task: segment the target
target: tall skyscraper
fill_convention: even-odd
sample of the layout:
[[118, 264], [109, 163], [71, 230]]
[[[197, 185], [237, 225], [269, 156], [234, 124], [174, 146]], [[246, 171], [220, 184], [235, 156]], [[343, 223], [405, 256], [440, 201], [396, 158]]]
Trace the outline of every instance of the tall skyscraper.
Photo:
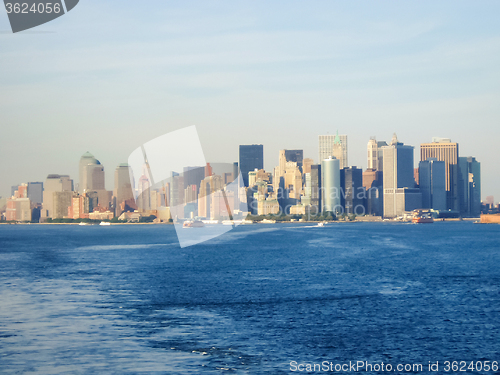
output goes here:
[[96, 191], [105, 189], [104, 185], [105, 181], [104, 176], [104, 168], [101, 164], [92, 154], [87, 151], [80, 159], [79, 166], [79, 180], [78, 191], [80, 195], [87, 191]]
[[319, 135], [319, 156], [320, 162], [327, 159], [331, 156], [336, 157], [339, 161], [341, 169], [348, 166], [348, 156], [347, 139], [347, 135], [339, 135], [337, 131], [337, 135]]
[[463, 216], [474, 217], [479, 217], [481, 210], [481, 172], [480, 163], [473, 157], [458, 157], [459, 175], [459, 187], [460, 211]]
[[[42, 217], [49, 217], [53, 218], [56, 211], [58, 215], [62, 213], [64, 209], [62, 202], [69, 198], [70, 203], [67, 205], [71, 204], [71, 200], [73, 189], [73, 180], [71, 180], [69, 176], [65, 175], [52, 174], [48, 175], [44, 185], [43, 200], [43, 206]], [[57, 198], [55, 200], [55, 193], [59, 192], [67, 192], [71, 193]]]
[[396, 217], [402, 215], [405, 211], [409, 211], [420, 208], [422, 199], [420, 191], [415, 188], [413, 173], [414, 170], [413, 165], [414, 161], [413, 154], [414, 150], [413, 146], [405, 145], [398, 140], [395, 133], [392, 140], [388, 146], [382, 147], [383, 151], [383, 183], [384, 195], [383, 200], [385, 217]]
[[422, 196], [422, 208], [426, 208], [438, 210], [446, 210], [447, 203], [446, 198], [446, 167], [445, 163], [434, 158], [430, 158], [425, 161], [421, 161], [419, 164], [419, 186]]
[[303, 171], [303, 150], [281, 150], [284, 151], [284, 157], [286, 162], [296, 162], [298, 167], [302, 173]]
[[425, 143], [420, 145], [420, 160], [424, 161], [430, 158], [434, 158], [445, 163], [447, 202], [447, 208], [451, 210], [458, 211], [460, 210], [460, 205], [458, 193], [458, 167], [459, 147], [458, 143], [453, 143], [450, 139], [434, 137], [431, 143]]
[[363, 186], [363, 170], [354, 166], [346, 168], [340, 170], [341, 186], [342, 191], [341, 198], [341, 204], [346, 214], [351, 214], [362, 215], [366, 214], [365, 190]]
[[43, 200], [43, 182], [28, 182], [27, 187], [27, 196], [33, 204], [37, 205], [38, 204], [42, 204]]
[[387, 146], [387, 144], [385, 141], [381, 141], [377, 142], [374, 136], [369, 141], [367, 147], [367, 157], [368, 165], [367, 169], [374, 170], [383, 171], [383, 154], [382, 147]]
[[383, 172], [375, 169], [369, 169], [364, 172], [362, 176], [363, 180], [363, 185], [366, 191], [367, 200], [366, 204], [367, 214], [379, 216], [383, 216]]
[[321, 166], [320, 164], [311, 165], [311, 205], [315, 208], [312, 213], [317, 214], [321, 211], [322, 207], [321, 194], [322, 188]]
[[115, 215], [118, 216], [122, 213], [120, 206], [125, 201], [134, 199], [130, 177], [130, 166], [126, 163], [122, 163], [115, 168], [114, 183], [114, 189], [113, 193], [115, 200]]
[[327, 159], [323, 160], [321, 166], [322, 188], [322, 212], [332, 212], [337, 214], [342, 212], [341, 200], [340, 198], [341, 192], [340, 188], [341, 186], [340, 175], [339, 160], [331, 157]]
[[243, 182], [244, 186], [248, 187], [248, 173], [257, 169], [264, 169], [264, 162], [263, 145], [239, 145], [239, 167]]
[[369, 141], [367, 147], [367, 169], [376, 170], [378, 167], [378, 151], [377, 142], [376, 140], [373, 136]]

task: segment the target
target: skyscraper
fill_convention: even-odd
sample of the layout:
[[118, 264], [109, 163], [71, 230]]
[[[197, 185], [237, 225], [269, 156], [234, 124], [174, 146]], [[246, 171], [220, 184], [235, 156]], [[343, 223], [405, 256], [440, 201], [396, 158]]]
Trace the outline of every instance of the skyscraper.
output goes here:
[[[73, 180], [71, 180], [69, 176], [65, 175], [50, 174], [47, 177], [46, 181], [44, 185], [43, 200], [43, 208], [42, 217], [50, 217], [54, 218], [56, 216], [53, 216], [56, 211], [60, 214], [64, 211], [61, 201], [56, 202], [55, 193], [60, 192], [73, 192]], [[67, 194], [62, 197], [67, 200], [68, 196], [71, 205], [71, 200], [72, 194]], [[57, 211], [55, 208], [57, 202]]]
[[239, 145], [239, 167], [243, 182], [244, 186], [248, 187], [248, 173], [257, 169], [264, 169], [263, 145]]
[[367, 169], [377, 170], [378, 166], [378, 151], [377, 142], [376, 140], [373, 136], [369, 141], [367, 147]]
[[383, 154], [382, 147], [387, 146], [387, 144], [385, 141], [381, 141], [377, 142], [374, 136], [369, 141], [367, 147], [367, 169], [383, 171]]
[[341, 186], [340, 175], [339, 160], [331, 157], [327, 159], [323, 160], [321, 166], [322, 188], [322, 212], [332, 212], [336, 214], [341, 213], [342, 209], [340, 197], [341, 192], [340, 188]]
[[80, 159], [79, 166], [79, 180], [78, 191], [80, 195], [87, 191], [96, 191], [105, 189], [104, 184], [105, 183], [104, 176], [104, 168], [101, 164], [92, 154], [87, 151]]
[[422, 196], [422, 208], [426, 208], [438, 210], [446, 210], [447, 203], [446, 198], [446, 181], [445, 176], [446, 167], [445, 163], [434, 158], [430, 158], [425, 161], [421, 161], [419, 164], [419, 186]]
[[402, 215], [405, 211], [409, 211], [420, 208], [422, 198], [419, 190], [414, 188], [413, 165], [414, 160], [413, 155], [414, 147], [399, 142], [395, 133], [389, 146], [382, 147], [383, 151], [383, 183], [384, 195], [383, 200], [385, 217], [396, 217]]
[[434, 158], [440, 161], [444, 161], [445, 165], [447, 200], [447, 209], [458, 211], [460, 210], [460, 204], [458, 194], [458, 167], [459, 147], [458, 143], [453, 143], [450, 139], [434, 137], [431, 143], [425, 143], [420, 145], [420, 160], [424, 161], [430, 158]]
[[38, 205], [36, 204], [41, 204], [43, 201], [43, 182], [28, 182], [27, 187], [27, 196], [33, 204]]
[[119, 216], [121, 213], [120, 205], [125, 201], [134, 199], [130, 177], [130, 166], [126, 163], [122, 163], [115, 168], [114, 185], [114, 189], [113, 193], [115, 200], [115, 216]]
[[480, 163], [473, 157], [458, 157], [459, 175], [459, 187], [460, 211], [463, 216], [474, 217], [478, 217], [481, 212], [481, 172]]
[[303, 171], [303, 150], [281, 150], [284, 151], [284, 157], [286, 162], [296, 162], [298, 167], [302, 173]]
[[318, 214], [322, 210], [321, 191], [322, 191], [321, 186], [322, 179], [321, 176], [321, 167], [320, 163], [315, 165], [311, 165], [311, 205], [315, 208], [312, 214]]
[[332, 156], [336, 157], [339, 161], [341, 169], [348, 166], [348, 158], [347, 139], [347, 135], [339, 135], [337, 130], [337, 135], [319, 135], [319, 156], [320, 162]]
[[354, 166], [346, 168], [340, 170], [341, 186], [342, 191], [341, 198], [341, 204], [346, 214], [351, 214], [362, 215], [366, 214], [365, 190], [363, 186], [363, 170]]

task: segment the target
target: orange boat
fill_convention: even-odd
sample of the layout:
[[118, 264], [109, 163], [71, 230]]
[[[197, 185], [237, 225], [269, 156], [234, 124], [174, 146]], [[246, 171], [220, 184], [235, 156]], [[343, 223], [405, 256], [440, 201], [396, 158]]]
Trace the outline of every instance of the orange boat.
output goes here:
[[413, 223], [434, 223], [434, 220], [431, 214], [432, 213], [423, 213], [420, 211], [415, 213], [414, 214], [412, 220]]

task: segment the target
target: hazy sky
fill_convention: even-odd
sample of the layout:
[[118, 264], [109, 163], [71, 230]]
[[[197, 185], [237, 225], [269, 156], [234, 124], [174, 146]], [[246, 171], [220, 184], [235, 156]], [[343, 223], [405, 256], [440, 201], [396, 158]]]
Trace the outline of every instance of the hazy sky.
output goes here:
[[70, 174], [78, 182], [78, 160], [88, 150], [105, 165], [107, 188], [112, 190], [114, 169], [138, 146], [162, 134], [190, 125], [197, 125], [207, 161], [232, 162], [238, 159], [238, 144], [264, 143], [265, 167], [269, 170], [278, 163], [278, 150], [286, 148], [303, 148], [305, 156], [318, 161], [318, 135], [338, 132], [349, 135], [349, 164], [366, 168], [366, 145], [371, 135], [388, 142], [395, 131], [400, 141], [415, 146], [415, 163], [419, 162], [419, 145], [435, 136], [447, 137], [460, 143], [460, 156], [476, 156], [482, 167], [482, 197], [495, 194], [495, 200], [500, 199], [499, 151], [500, 125], [500, 2], [496, 1], [264, 1], [113, 1], [81, 0], [78, 6], [65, 16], [29, 31], [12, 35], [5, 10], [0, 10], [0, 196], [8, 196], [11, 185], [31, 181], [44, 181], [48, 173]]

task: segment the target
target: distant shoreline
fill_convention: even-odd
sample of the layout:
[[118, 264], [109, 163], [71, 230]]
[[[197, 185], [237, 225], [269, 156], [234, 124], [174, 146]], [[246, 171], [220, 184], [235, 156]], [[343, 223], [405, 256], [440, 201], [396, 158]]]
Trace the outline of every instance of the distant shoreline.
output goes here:
[[[380, 219], [366, 220], [360, 219], [362, 220], [356, 220], [348, 221], [343, 220], [333, 221], [277, 221], [274, 223], [269, 223], [255, 222], [251, 224], [238, 224], [240, 225], [278, 224], [317, 224], [321, 222], [329, 224], [354, 223], [409, 223], [409, 221], [387, 220]], [[74, 223], [12, 223], [0, 222], [0, 225], [74, 225], [80, 226], [80, 222]], [[444, 218], [440, 220], [435, 220], [435, 222], [458, 222], [463, 221], [480, 223], [480, 218]], [[111, 225], [175, 225], [171, 222], [154, 223], [150, 222], [144, 223], [134, 223], [131, 222], [127, 223], [108, 223]], [[99, 223], [89, 223], [81, 226], [99, 226]]]

